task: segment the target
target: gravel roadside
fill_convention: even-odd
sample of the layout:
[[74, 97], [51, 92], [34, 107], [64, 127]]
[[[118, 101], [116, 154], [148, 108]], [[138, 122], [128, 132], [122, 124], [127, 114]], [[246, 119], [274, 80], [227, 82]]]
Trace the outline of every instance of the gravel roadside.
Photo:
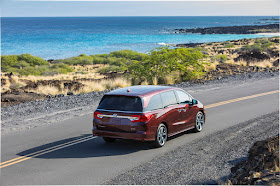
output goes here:
[[[93, 92], [89, 93], [48, 99], [40, 101], [28, 102], [12, 106], [1, 108], [1, 135], [6, 134], [15, 131], [20, 131], [32, 128], [50, 124], [83, 115], [91, 113], [94, 111], [97, 105], [104, 94], [110, 90], [98, 92]], [[187, 88], [193, 92], [210, 89], [214, 87], [218, 87], [221, 88], [227, 86], [233, 86], [239, 84], [252, 82], [269, 78], [274, 78], [279, 76], [279, 72], [262, 72], [258, 72], [226, 77], [218, 80], [213, 80], [198, 84], [192, 84], [188, 82], [184, 82], [177, 84], [171, 85], [182, 88]]]
[[255, 141], [262, 140], [272, 136], [279, 135], [279, 112], [274, 112], [239, 124], [216, 133], [190, 142], [174, 150], [141, 165], [127, 172], [120, 175], [105, 183], [109, 185], [128, 185], [135, 184], [140, 185], [144, 184], [146, 185], [151, 184], [156, 185], [163, 184], [167, 185], [172, 184], [191, 185], [214, 184], [223, 184], [229, 175], [230, 173], [230, 168], [247, 157], [249, 148], [252, 146]]

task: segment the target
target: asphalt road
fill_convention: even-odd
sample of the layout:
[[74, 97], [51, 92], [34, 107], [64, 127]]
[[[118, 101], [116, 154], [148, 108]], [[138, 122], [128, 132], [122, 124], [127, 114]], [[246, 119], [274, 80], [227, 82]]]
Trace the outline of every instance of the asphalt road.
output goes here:
[[[92, 119], [92, 115], [87, 115], [73, 119], [60, 122], [55, 125], [43, 126], [32, 129], [1, 136], [1, 185], [28, 185], [37, 184], [52, 185], [65, 184], [69, 185], [80, 184], [101, 184], [113, 178], [118, 175], [176, 148], [183, 145], [187, 145], [196, 139], [210, 135], [216, 132], [268, 113], [274, 112], [279, 109], [279, 93], [270, 91], [279, 90], [279, 79], [277, 77], [268, 79], [259, 80], [255, 82], [238, 84], [227, 86], [215, 87], [208, 89], [197, 91], [188, 90], [193, 96], [201, 101], [207, 107], [206, 112], [206, 123], [203, 132], [199, 133], [188, 133], [184, 135], [179, 135], [169, 140], [163, 148], [153, 149], [146, 143], [135, 142], [120, 140], [113, 144], [105, 144], [101, 138], [97, 137], [91, 137]], [[229, 101], [222, 104], [215, 104], [223, 101]], [[258, 97], [246, 97], [258, 94]], [[244, 100], [235, 100], [244, 96]], [[271, 92], [270, 94], [261, 94], [261, 93]], [[212, 104], [211, 108], [208, 107]]]

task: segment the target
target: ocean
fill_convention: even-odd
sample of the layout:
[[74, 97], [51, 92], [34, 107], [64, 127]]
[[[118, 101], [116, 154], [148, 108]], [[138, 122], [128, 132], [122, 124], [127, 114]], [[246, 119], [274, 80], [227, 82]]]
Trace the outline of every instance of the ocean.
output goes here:
[[274, 23], [278, 21], [268, 20], [273, 17], [254, 16], [246, 17], [231, 16], [233, 17], [222, 16], [214, 17], [175, 17], [168, 17], [20, 17], [1, 17], [1, 51], [2, 55], [18, 54], [27, 53], [47, 59], [59, 59], [76, 56], [80, 54], [100, 54], [118, 50], [129, 49], [144, 53], [149, 51], [154, 48], [161, 46], [160, 43], [172, 44], [187, 43], [196, 43], [220, 41], [247, 38], [265, 37], [267, 35], [259, 35], [211, 34], [207, 35], [193, 34], [176, 34], [169, 31], [169, 29], [225, 26], [246, 25], [257, 25]]

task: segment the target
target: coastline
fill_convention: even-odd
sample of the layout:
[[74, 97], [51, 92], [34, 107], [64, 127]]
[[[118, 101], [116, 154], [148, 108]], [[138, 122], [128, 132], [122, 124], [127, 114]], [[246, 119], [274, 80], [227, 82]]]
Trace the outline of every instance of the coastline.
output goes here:
[[196, 28], [186, 29], [182, 29], [184, 28], [169, 30], [176, 34], [187, 33], [199, 33], [203, 35], [210, 34], [248, 34], [267, 33], [279, 33], [279, 24], [267, 24], [265, 25], [252, 25], [234, 26], [214, 27]]
[[276, 33], [256, 33], [256, 35], [260, 35], [273, 36], [280, 36], [280, 32]]

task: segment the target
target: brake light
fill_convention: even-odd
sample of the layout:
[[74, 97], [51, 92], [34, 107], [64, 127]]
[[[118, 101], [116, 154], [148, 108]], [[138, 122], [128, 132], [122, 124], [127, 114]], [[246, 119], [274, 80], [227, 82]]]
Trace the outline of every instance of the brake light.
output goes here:
[[102, 118], [101, 114], [103, 113], [98, 112], [94, 112], [94, 118], [97, 119], [101, 119]]
[[133, 122], [145, 122], [150, 120], [152, 116], [152, 114], [145, 114], [143, 115], [131, 115], [131, 119], [129, 119]]

